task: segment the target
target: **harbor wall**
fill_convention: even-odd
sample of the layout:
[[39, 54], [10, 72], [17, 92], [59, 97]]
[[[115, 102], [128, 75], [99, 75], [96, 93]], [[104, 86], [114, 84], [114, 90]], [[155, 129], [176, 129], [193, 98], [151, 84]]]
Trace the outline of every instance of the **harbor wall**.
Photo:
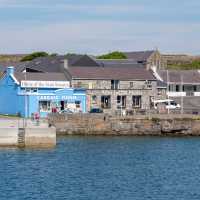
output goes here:
[[55, 147], [56, 145], [56, 131], [55, 127], [47, 128], [49, 127], [28, 127], [24, 129], [23, 128], [13, 127], [0, 127], [0, 147], [29, 147], [44, 148]]
[[0, 146], [18, 146], [18, 128], [0, 128]]
[[52, 128], [26, 128], [25, 131], [25, 147], [52, 147], [56, 146], [56, 132], [55, 127], [50, 127]]
[[55, 126], [57, 134], [64, 135], [151, 135], [160, 136], [169, 135], [173, 136], [182, 135], [191, 135], [200, 136], [200, 116], [192, 115], [155, 115], [127, 116], [123, 117], [117, 116], [112, 116], [101, 114], [50, 114], [49, 117], [49, 124]]

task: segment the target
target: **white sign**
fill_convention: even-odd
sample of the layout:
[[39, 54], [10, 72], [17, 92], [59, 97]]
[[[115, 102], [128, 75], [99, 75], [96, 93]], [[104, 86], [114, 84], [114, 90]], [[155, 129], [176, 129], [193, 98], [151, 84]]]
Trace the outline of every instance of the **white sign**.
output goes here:
[[69, 81], [21, 81], [21, 87], [28, 88], [69, 88], [70, 86]]
[[38, 96], [37, 99], [40, 100], [75, 100], [78, 98], [75, 96], [56, 96], [44, 95], [40, 95], [42, 96]]

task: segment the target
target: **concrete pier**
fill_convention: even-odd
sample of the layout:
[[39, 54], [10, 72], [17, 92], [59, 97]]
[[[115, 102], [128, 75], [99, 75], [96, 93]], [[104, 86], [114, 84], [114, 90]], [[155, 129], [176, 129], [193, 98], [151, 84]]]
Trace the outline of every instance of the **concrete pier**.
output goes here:
[[30, 120], [27, 120], [26, 123], [23, 119], [13, 118], [0, 118], [0, 147], [8, 147], [12, 146], [19, 147], [25, 147], [44, 148], [48, 148], [56, 146], [56, 131], [55, 127], [48, 127], [48, 124], [46, 120], [41, 120], [39, 124]]

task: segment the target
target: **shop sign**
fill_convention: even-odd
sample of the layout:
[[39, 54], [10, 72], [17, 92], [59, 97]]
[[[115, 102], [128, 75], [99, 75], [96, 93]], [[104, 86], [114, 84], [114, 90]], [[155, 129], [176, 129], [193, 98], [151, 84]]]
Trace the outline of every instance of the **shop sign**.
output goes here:
[[75, 96], [58, 96], [44, 95], [40, 95], [42, 96], [38, 96], [37, 99], [40, 100], [64, 100], [62, 101], [67, 100], [75, 100], [78, 98]]
[[21, 81], [21, 87], [24, 88], [24, 87], [27, 88], [69, 88], [70, 86], [69, 81]]

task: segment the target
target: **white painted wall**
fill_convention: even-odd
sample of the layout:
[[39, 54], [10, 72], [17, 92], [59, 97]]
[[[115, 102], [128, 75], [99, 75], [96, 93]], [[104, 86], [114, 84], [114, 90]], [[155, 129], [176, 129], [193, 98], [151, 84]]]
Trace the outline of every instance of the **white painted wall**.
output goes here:
[[186, 96], [186, 92], [167, 92], [167, 95], [170, 97], [177, 97]]

